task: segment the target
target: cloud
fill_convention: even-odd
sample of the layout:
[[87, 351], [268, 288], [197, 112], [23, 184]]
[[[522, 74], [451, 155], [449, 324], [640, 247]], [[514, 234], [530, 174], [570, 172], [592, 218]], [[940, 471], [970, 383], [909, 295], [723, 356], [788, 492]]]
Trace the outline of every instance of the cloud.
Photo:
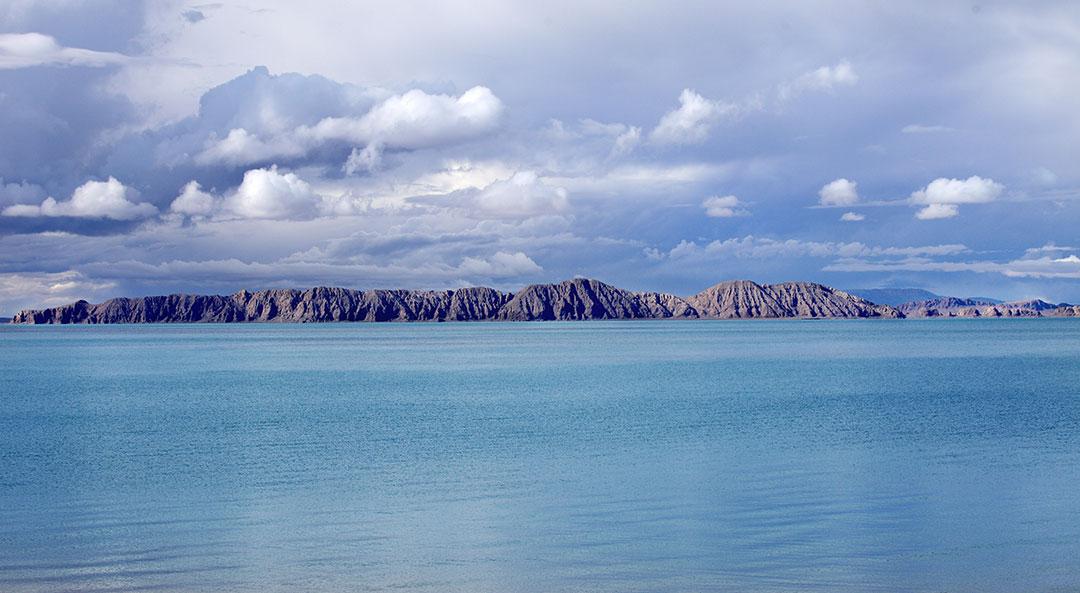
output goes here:
[[460, 273], [469, 276], [494, 278], [523, 276], [541, 273], [544, 269], [524, 253], [520, 252], [509, 253], [500, 251], [487, 258], [465, 257], [458, 268]]
[[[205, 185], [226, 188], [235, 186], [245, 170], [274, 164], [296, 168], [311, 165], [339, 168], [352, 147], [342, 142], [321, 146], [296, 137], [297, 128], [314, 125], [326, 117], [362, 115], [390, 94], [383, 89], [340, 83], [318, 75], [272, 74], [266, 67], [256, 67], [206, 91], [198, 99], [198, 113], [180, 120], [149, 127], [132, 127], [131, 121], [114, 123], [105, 147], [86, 147], [105, 162], [105, 170], [139, 187], [174, 188], [196, 178]], [[159, 189], [151, 194], [161, 200], [173, 197]], [[197, 28], [215, 23], [217, 19], [209, 19]], [[4, 147], [0, 143], [0, 165]], [[174, 12], [168, 18], [178, 20]], [[159, 202], [160, 206], [167, 207], [167, 202]]]
[[662, 145], [689, 144], [700, 144], [707, 139], [711, 128], [721, 117], [733, 115], [739, 109], [736, 105], [719, 101], [709, 100], [690, 89], [684, 89], [679, 97], [680, 106], [662, 116], [658, 124], [650, 134], [650, 140], [654, 143]]
[[41, 186], [24, 181], [17, 183], [14, 182], [5, 184], [3, 179], [0, 177], [0, 207], [10, 204], [22, 204], [41, 200], [46, 197], [45, 191]]
[[1051, 254], [1051, 255], [1063, 252], [1080, 251], [1080, 248], [1069, 246], [1061, 246], [1051, 243], [1040, 246], [1026, 249], [1024, 253], [1026, 257], [1034, 257], [1043, 254]]
[[0, 34], [0, 70], [28, 68], [38, 66], [77, 66], [98, 67], [126, 63], [131, 59], [119, 53], [94, 51], [86, 49], [63, 47], [51, 36], [34, 32], [28, 33], [16, 33]]
[[924, 188], [913, 193], [911, 197], [913, 203], [922, 204], [965, 204], [990, 202], [997, 198], [1005, 187], [991, 179], [984, 179], [978, 176], [972, 176], [965, 180], [941, 178], [936, 179]]
[[[581, 135], [590, 136], [608, 136], [612, 137], [620, 135], [627, 131], [629, 128], [626, 124], [620, 123], [607, 123], [588, 118], [584, 118], [579, 121], [578, 129], [580, 133], [566, 132], [573, 136], [577, 136]], [[561, 125], [561, 120], [552, 120], [553, 125]]]
[[852, 272], [939, 272], [954, 273], [963, 272], [986, 273], [997, 273], [1007, 277], [1018, 278], [1080, 279], [1080, 257], [1073, 255], [1056, 258], [1046, 256], [1034, 258], [1026, 257], [1003, 262], [984, 260], [978, 261], [938, 261], [917, 257], [899, 260], [871, 261], [860, 259], [853, 259], [837, 262], [824, 267], [823, 271]]
[[802, 94], [809, 91], [830, 91], [839, 86], [852, 86], [858, 82], [858, 76], [849, 62], [843, 61], [831, 66], [823, 66], [800, 76], [792, 81], [781, 84], [778, 90], [778, 97], [781, 102], [789, 101]]
[[489, 88], [476, 86], [457, 97], [441, 94], [430, 94], [418, 89], [390, 97], [360, 117], [328, 117], [313, 126], [296, 130], [300, 138], [317, 141], [340, 140], [358, 144], [380, 143], [387, 147], [403, 149], [417, 149], [456, 143], [475, 138], [494, 130], [499, 123], [504, 111], [503, 103]]
[[1015, 259], [1002, 265], [998, 271], [1010, 278], [1046, 278], [1069, 279], [1080, 279], [1080, 257], [1073, 255], [1063, 257], [1042, 257], [1031, 259]]
[[517, 169], [499, 160], [485, 161], [475, 161], [467, 159], [449, 159], [441, 163], [438, 170], [422, 174], [410, 183], [406, 191], [415, 194], [446, 194], [465, 189], [482, 189], [497, 181], [507, 179], [513, 176]]
[[920, 220], [931, 220], [951, 218], [958, 216], [959, 212], [958, 206], [954, 204], [931, 204], [921, 209], [916, 212], [915, 217]]
[[242, 182], [233, 194], [226, 199], [225, 208], [239, 216], [247, 218], [272, 219], [307, 218], [315, 216], [323, 200], [312, 189], [310, 185], [293, 173], [282, 173], [274, 166], [268, 169], [253, 169], [245, 172]]
[[194, 157], [195, 162], [204, 165], [224, 163], [231, 165], [247, 165], [276, 159], [303, 156], [308, 150], [290, 137], [275, 137], [265, 140], [241, 127], [230, 130], [225, 138], [219, 140], [213, 134], [207, 142], [206, 148]]
[[24, 308], [57, 306], [85, 298], [87, 299], [105, 296], [117, 286], [112, 281], [95, 281], [74, 270], [61, 272], [0, 273], [0, 312], [9, 315]]
[[641, 127], [630, 127], [615, 138], [610, 154], [610, 158], [618, 158], [629, 154], [641, 143]]
[[551, 175], [549, 179], [572, 192], [633, 196], [655, 197], [656, 192], [687, 192], [706, 187], [710, 183], [731, 177], [738, 168], [737, 164], [727, 163], [688, 163], [668, 165], [649, 163], [632, 162], [601, 171], [587, 171], [561, 175]]
[[823, 206], [848, 206], [853, 205], [859, 202], [859, 197], [857, 191], [857, 183], [844, 178], [839, 178], [823, 186], [819, 191], [819, 203]]
[[840, 220], [846, 222], [857, 222], [865, 220], [865, 215], [859, 213], [853, 212], [846, 212], [840, 216]]
[[[670, 247], [694, 236], [703, 251], [721, 222], [707, 217], [702, 198], [733, 193], [754, 201], [752, 217], [731, 221], [757, 237], [783, 238], [788, 231], [824, 242], [856, 240], [835, 235], [864, 225], [835, 226], [838, 217], [884, 203], [868, 193], [896, 192], [913, 214], [932, 205], [907, 202], [908, 194], [947, 172], [968, 170], [1008, 183], [1007, 191], [1033, 199], [1019, 216], [1002, 217], [995, 232], [949, 227], [1004, 262], [1021, 238], [1068, 243], [1080, 215], [1071, 202], [1078, 184], [1068, 156], [1076, 154], [1078, 111], [1067, 107], [1078, 90], [1075, 11], [1051, 3], [1034, 7], [983, 6], [976, 28], [955, 28], [955, 9], [936, 5], [922, 18], [898, 18], [880, 5], [848, 7], [842, 20], [820, 6], [747, 4], [692, 17], [652, 5], [627, 6], [614, 19], [590, 6], [497, 6], [479, 13], [421, 4], [330, 3], [313, 8], [283, 3], [256, 15], [238, 5], [88, 3], [17, 0], [22, 16], [0, 7], [3, 30], [55, 34], [57, 44], [139, 55], [122, 64], [104, 67], [37, 67], [0, 70], [0, 173], [11, 191], [0, 191], [0, 208], [66, 199], [87, 179], [118, 178], [165, 214], [159, 221], [130, 224], [62, 218], [0, 218], [0, 270], [58, 270], [68, 261], [257, 260], [268, 265], [265, 277], [280, 285], [292, 277], [271, 269], [278, 259], [363, 230], [394, 248], [401, 270], [419, 270], [425, 260], [440, 262], [432, 281], [445, 282], [465, 257], [489, 260], [494, 252], [530, 254], [555, 279], [582, 272], [671, 291], [707, 276], [740, 274], [759, 279], [832, 280], [802, 260], [683, 267], [658, 276], [638, 269], [645, 245]], [[444, 97], [451, 108], [475, 84], [488, 88], [504, 107], [493, 128], [464, 140], [438, 126], [412, 125], [403, 143], [430, 129], [449, 141], [416, 149], [365, 140], [404, 129], [384, 122], [408, 120], [381, 108], [397, 96]], [[274, 166], [305, 181], [316, 198], [280, 220], [244, 218], [226, 207], [247, 171]], [[856, 176], [858, 200], [822, 217], [784, 206], [799, 186], [809, 207], [824, 173]], [[908, 220], [873, 227], [874, 242], [900, 244], [936, 243], [948, 222]], [[34, 260], [38, 230], [61, 228], [76, 234], [48, 265]], [[209, 214], [183, 214], [171, 208], [193, 179], [215, 201]], [[224, 267], [218, 276], [197, 276], [169, 287], [197, 291], [231, 282]], [[337, 263], [385, 263], [375, 248], [353, 246]], [[641, 244], [604, 253], [589, 241], [600, 236]], [[524, 238], [514, 225], [540, 219], [560, 220]], [[423, 275], [387, 275], [389, 285], [427, 285]], [[575, 34], [553, 36], [544, 21], [574, 21]], [[685, 86], [706, 106], [698, 114], [678, 97]], [[343, 22], [365, 22], [367, 34], [359, 36], [333, 28]], [[252, 43], [287, 29], [294, 44]], [[953, 142], [914, 142], [962, 133], [966, 141], [961, 151]], [[147, 286], [136, 280], [120, 283], [123, 294], [141, 294]], [[653, 133], [669, 110], [677, 133]], [[320, 121], [341, 126], [326, 137], [312, 136]], [[519, 172], [533, 172], [536, 180], [516, 186], [509, 181]], [[796, 35], [771, 35], [791, 21], [800, 23]], [[886, 157], [859, 149], [873, 142], [888, 148]], [[182, 14], [191, 8], [208, 17], [192, 25]], [[653, 50], [671, 39], [687, 40], [660, 54]], [[969, 210], [975, 206], [944, 204], [930, 210]], [[715, 98], [735, 104], [717, 117]], [[368, 269], [341, 273], [364, 283]], [[199, 202], [176, 209], [204, 213]], [[337, 81], [377, 81], [386, 88]], [[881, 45], [891, 34], [909, 42]], [[744, 119], [758, 104], [769, 111]], [[885, 29], [857, 25], [888, 21]], [[1058, 260], [1080, 252], [1049, 253]], [[1075, 299], [1080, 284], [1064, 288]]]
[[[440, 94], [430, 94], [418, 89], [387, 98], [361, 115], [323, 117], [316, 123], [287, 128], [289, 120], [256, 122], [262, 131], [253, 131], [244, 127], [233, 128], [221, 140], [212, 132], [202, 151], [196, 155], [195, 162], [204, 165], [214, 164], [222, 161], [232, 165], [247, 165], [303, 157], [327, 143], [346, 143], [367, 146], [371, 151], [389, 149], [413, 150], [451, 145], [474, 139], [492, 131], [498, 126], [504, 111], [503, 103], [486, 87], [476, 86], [457, 97]], [[312, 109], [307, 112], [306, 117], [318, 116], [318, 112]]]
[[308, 259], [308, 254], [268, 261], [247, 261], [235, 258], [169, 260], [155, 263], [133, 260], [88, 263], [76, 272], [81, 275], [110, 278], [108, 283], [132, 282], [169, 286], [176, 282], [210, 284], [231, 290], [241, 287], [287, 286], [298, 287], [317, 285], [330, 285], [361, 288], [390, 287], [410, 288], [461, 285], [477, 285], [491, 280], [534, 276], [543, 272], [543, 268], [523, 251], [498, 251], [487, 256], [465, 256], [457, 266], [442, 261], [388, 262], [324, 261], [317, 258]]
[[74, 190], [71, 200], [60, 202], [51, 197], [46, 198], [40, 205], [15, 205], [5, 208], [2, 212], [3, 216], [16, 217], [62, 217], [107, 219], [127, 221], [151, 217], [158, 213], [157, 207], [147, 203], [134, 203], [131, 198], [137, 197], [137, 193], [111, 176], [106, 182], [88, 181]]
[[214, 196], [202, 190], [200, 184], [196, 181], [191, 181], [183, 187], [180, 194], [172, 202], [169, 209], [173, 212], [194, 217], [205, 217], [211, 215], [217, 207], [217, 201]]
[[358, 173], [371, 173], [377, 171], [380, 167], [382, 163], [382, 146], [377, 142], [373, 142], [361, 149], [357, 148], [353, 148], [348, 158], [342, 167], [342, 171], [347, 175], [354, 175]]
[[905, 126], [900, 131], [905, 134], [926, 134], [946, 132], [951, 132], [955, 130], [950, 127], [942, 125], [909, 124]]
[[1056, 185], [1059, 181], [1059, 177], [1054, 171], [1044, 167], [1036, 167], [1028, 173], [1028, 177], [1034, 184], [1047, 187]]
[[470, 203], [487, 215], [510, 218], [547, 215], [565, 211], [569, 207], [568, 193], [565, 188], [550, 183], [533, 171], [519, 171], [508, 179], [495, 181], [477, 193]]
[[709, 259], [732, 257], [743, 259], [769, 259], [781, 257], [842, 257], [846, 258], [890, 256], [937, 256], [952, 255], [968, 251], [967, 246], [960, 244], [949, 244], [903, 247], [888, 247], [868, 245], [860, 242], [825, 242], [790, 239], [782, 240], [748, 235], [744, 237], [713, 241], [702, 246], [693, 241], [682, 241], [668, 252], [668, 256], [673, 259], [684, 258]]
[[749, 215], [749, 211], [742, 208], [745, 204], [733, 195], [728, 195], [724, 196], [714, 196], [707, 198], [702, 202], [702, 206], [705, 210], [706, 216], [714, 218], [726, 218]]
[[570, 151], [595, 154], [603, 150], [607, 150], [606, 161], [622, 158], [632, 153], [642, 142], [642, 128], [615, 122], [603, 122], [588, 118], [581, 119], [575, 124], [568, 124], [559, 119], [549, 119], [548, 125], [539, 131], [540, 138], [560, 145], [563, 152]]
[[957, 216], [959, 212], [959, 205], [992, 202], [1005, 190], [1003, 185], [988, 178], [984, 179], [978, 176], [973, 176], [964, 180], [945, 178], [937, 178], [925, 187], [912, 193], [909, 200], [912, 204], [926, 205], [916, 213], [916, 219], [927, 220], [949, 218]]

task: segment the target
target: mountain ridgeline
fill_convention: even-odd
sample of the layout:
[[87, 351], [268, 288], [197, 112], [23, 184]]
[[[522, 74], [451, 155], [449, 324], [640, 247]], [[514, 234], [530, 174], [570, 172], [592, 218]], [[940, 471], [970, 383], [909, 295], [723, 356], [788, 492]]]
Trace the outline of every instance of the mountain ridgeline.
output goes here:
[[1055, 304], [1040, 300], [1034, 300], [1010, 302], [1001, 302], [992, 299], [972, 298], [964, 299], [952, 297], [940, 297], [938, 298], [902, 304], [897, 307], [905, 317], [920, 318], [929, 317], [1080, 317], [1080, 305], [1070, 305], [1066, 303]]
[[239, 292], [229, 296], [180, 294], [134, 298], [115, 298], [96, 305], [83, 301], [50, 309], [20, 311], [11, 321], [15, 324], [66, 324], [248, 322], [526, 321], [553, 320], [651, 319], [847, 318], [898, 318], [904, 315], [894, 307], [877, 304], [820, 284], [797, 282], [763, 285], [748, 281], [725, 281], [687, 298], [665, 293], [628, 291], [594, 280], [581, 278], [554, 284], [534, 284], [512, 294], [482, 287], [438, 291], [416, 290], [356, 290], [320, 287], [303, 290], [283, 289]]

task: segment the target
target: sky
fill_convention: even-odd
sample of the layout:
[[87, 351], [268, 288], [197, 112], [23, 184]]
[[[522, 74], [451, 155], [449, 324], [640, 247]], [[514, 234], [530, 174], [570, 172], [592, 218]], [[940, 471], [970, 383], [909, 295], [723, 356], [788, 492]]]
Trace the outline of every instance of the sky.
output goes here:
[[1080, 6], [1075, 2], [567, 2], [337, 1], [213, 3], [123, 0], [0, 0], [0, 314], [69, 302], [176, 292], [221, 294], [270, 287], [433, 288], [485, 285], [506, 290], [585, 275], [631, 289], [692, 294], [724, 279], [816, 281], [841, 288], [917, 287], [948, 295], [1080, 302]]

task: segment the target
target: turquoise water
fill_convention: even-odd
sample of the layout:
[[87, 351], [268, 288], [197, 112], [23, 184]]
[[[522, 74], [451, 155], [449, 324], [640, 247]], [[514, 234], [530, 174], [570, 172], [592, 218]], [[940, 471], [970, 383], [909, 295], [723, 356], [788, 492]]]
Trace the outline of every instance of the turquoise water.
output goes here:
[[1080, 589], [1080, 321], [1055, 320], [652, 322], [14, 327], [0, 327], [0, 591], [27, 591], [352, 591], [493, 592], [910, 591], [941, 592], [1070, 591]]

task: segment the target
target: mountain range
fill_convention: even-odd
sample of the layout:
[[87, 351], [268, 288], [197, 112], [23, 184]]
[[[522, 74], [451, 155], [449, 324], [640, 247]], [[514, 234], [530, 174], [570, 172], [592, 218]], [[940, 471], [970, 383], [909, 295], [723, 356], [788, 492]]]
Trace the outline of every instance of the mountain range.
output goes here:
[[265, 322], [512, 321], [630, 319], [873, 318], [934, 317], [1013, 317], [1080, 316], [1080, 306], [1054, 305], [1040, 301], [1009, 303], [942, 297], [894, 306], [881, 304], [820, 284], [805, 282], [761, 284], [746, 280], [725, 281], [685, 298], [670, 293], [629, 291], [592, 279], [578, 278], [554, 284], [534, 284], [512, 294], [481, 286], [451, 290], [358, 290], [325, 287], [244, 291], [227, 296], [178, 294], [132, 298], [115, 298], [96, 305], [83, 300], [55, 308], [20, 311], [10, 322], [22, 324], [100, 324], [123, 323]]
[[439, 321], [472, 321], [495, 320], [518, 321], [553, 320], [712, 318], [716, 319], [845, 317], [862, 318], [901, 316], [895, 308], [879, 305], [820, 284], [796, 282], [762, 285], [749, 281], [725, 281], [686, 299], [669, 293], [628, 291], [596, 280], [579, 278], [554, 284], [534, 284], [512, 294], [484, 287], [437, 291], [419, 290], [356, 290], [320, 287], [305, 290], [283, 289], [238, 292], [230, 296], [178, 294], [135, 298], [115, 298], [96, 305], [83, 301], [49, 309], [20, 311], [11, 322], [25, 324], [219, 322]]
[[952, 297], [940, 297], [938, 298], [902, 304], [897, 307], [905, 317], [917, 318], [922, 317], [1043, 317], [1047, 316], [1062, 317], [1073, 317], [1080, 316], [1080, 306], [1066, 303], [1054, 304], [1039, 300], [1020, 301], [1003, 303], [992, 299], [974, 298], [963, 299]]

